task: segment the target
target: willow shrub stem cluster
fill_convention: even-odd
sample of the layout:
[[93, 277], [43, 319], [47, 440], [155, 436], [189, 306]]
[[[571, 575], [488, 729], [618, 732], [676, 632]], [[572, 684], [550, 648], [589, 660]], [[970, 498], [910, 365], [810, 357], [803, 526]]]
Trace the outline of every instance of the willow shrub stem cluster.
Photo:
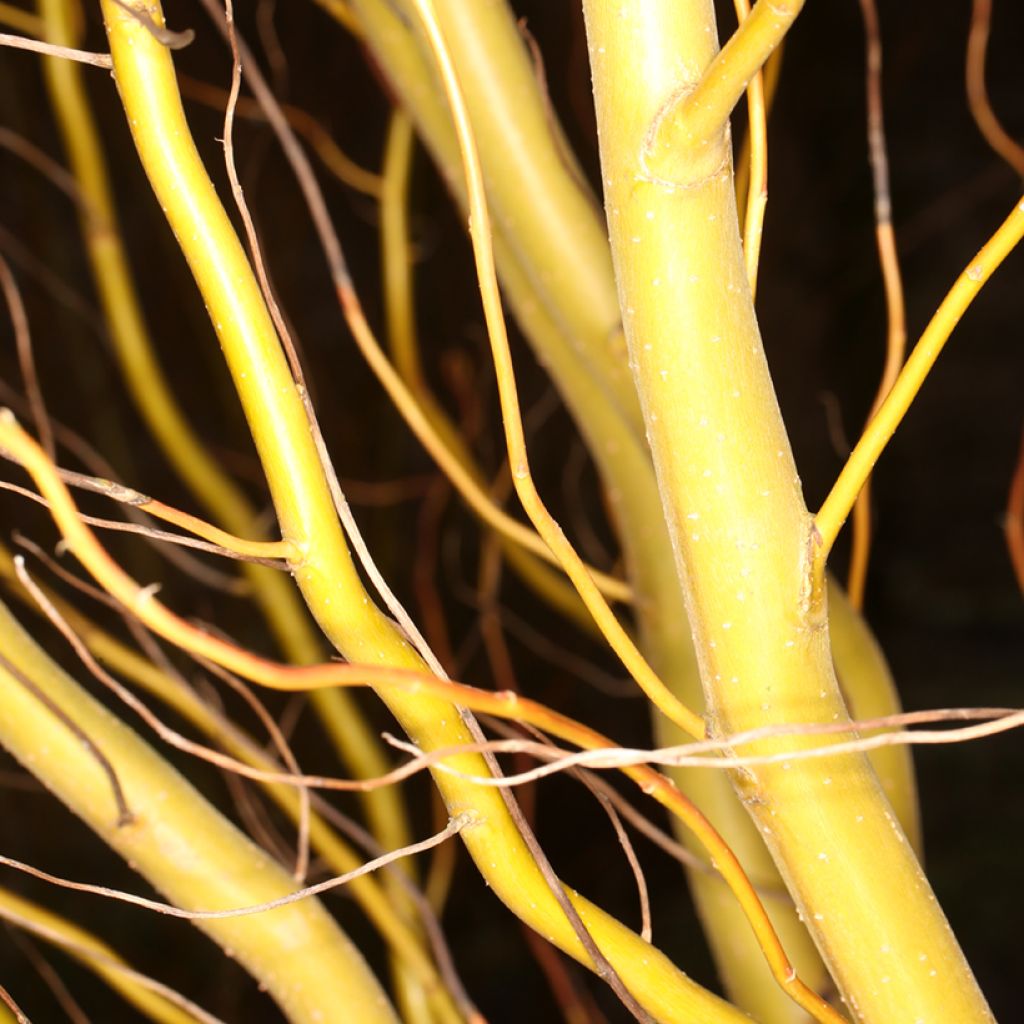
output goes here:
[[[963, 309], [1024, 231], [1018, 208], [957, 284], [817, 517], [806, 508], [765, 362], [752, 301], [764, 200], [764, 136], [757, 133], [745, 252], [738, 227], [727, 118], [800, 11], [802, 0], [740, 5], [741, 26], [719, 51], [711, 2], [584, 0], [602, 159], [604, 218], [558, 127], [513, 13], [499, 0], [317, 0], [370, 50], [398, 100], [381, 186], [385, 291], [396, 367], [388, 365], [341, 270], [333, 267], [342, 307], [369, 362], [420, 438], [482, 520], [501, 535], [506, 558], [543, 599], [606, 638], [649, 698], [658, 740], [725, 736], [766, 724], [835, 723], [899, 710], [888, 669], [864, 623], [824, 572], [825, 556], [865, 478]], [[529, 839], [512, 797], [465, 778], [495, 773], [495, 763], [475, 752], [447, 755], [433, 779], [476, 865], [498, 897], [533, 930], [614, 982], [640, 1020], [793, 1024], [844, 1019], [825, 999], [834, 983], [857, 1020], [984, 1021], [992, 1019], [915, 857], [919, 836], [913, 778], [905, 750], [890, 748], [733, 770], [668, 769], [675, 786], [645, 768], [627, 774], [674, 812], [682, 841], [722, 869], [689, 873], [697, 905], [729, 1002], [698, 986], [650, 944], [553, 877]], [[256, 445], [292, 577], [247, 564], [252, 595], [291, 661], [309, 664], [323, 656], [300, 595], [327, 642], [353, 664], [375, 666], [366, 677], [418, 748], [427, 752], [471, 745], [480, 733], [458, 700], [515, 717], [515, 704], [420, 676], [436, 659], [402, 632], [365, 589], [339, 521], [331, 474], [256, 273], [195, 150], [183, 112], [160, 4], [101, 0], [116, 84], [143, 168], [200, 290]], [[0, 607], [0, 680], [11, 697], [0, 716], [0, 740], [168, 898], [183, 908], [254, 904], [291, 890], [295, 882], [218, 814], [141, 740], [91, 701]], [[494, 506], [470, 453], [428, 389], [416, 349], [405, 211], [412, 124], [469, 220], [499, 381], [513, 481], [538, 534]], [[191, 491], [230, 534], [253, 537], [254, 511], [189, 428], [155, 361], [120, 238], [101, 144], [76, 65], [47, 58], [47, 81], [75, 180], [85, 246], [123, 375], [144, 420]], [[591, 573], [552, 520], [532, 483], [494, 270], [511, 309], [577, 422], [600, 474], [625, 557], [627, 581]], [[312, 898], [284, 910], [202, 925], [265, 985], [291, 1020], [393, 1021], [398, 1015], [352, 943]], [[313, 685], [319, 712], [351, 770], [366, 777], [384, 772], [381, 751], [326, 666], [293, 675], [188, 629], [104, 558], [36, 448], [6, 419], [0, 431], [50, 496], [73, 553], [153, 628], [265, 685]], [[355, 896], [391, 946], [399, 1015], [415, 1024], [471, 1019], [474, 1010], [445, 988], [401, 885], [360, 880]], [[275, 767], [252, 741], [72, 612], [85, 644], [257, 769]], [[290, 787], [269, 782], [268, 792], [339, 872], [356, 856]], [[74, 0], [38, 0], [39, 21], [18, 20], [18, 29], [75, 47], [81, 14]], [[365, 805], [379, 842], [393, 849], [409, 842], [405, 810], [392, 791], [374, 790]], [[604, 739], [527, 701], [520, 716], [585, 747]], [[632, 601], [636, 642], [600, 592]], [[751, 753], [770, 753], [822, 740], [766, 739]], [[759, 118], [764, 98], [754, 82], [751, 115]], [[52, 715], [40, 693], [76, 724]], [[570, 585], [537, 555], [565, 569]]]

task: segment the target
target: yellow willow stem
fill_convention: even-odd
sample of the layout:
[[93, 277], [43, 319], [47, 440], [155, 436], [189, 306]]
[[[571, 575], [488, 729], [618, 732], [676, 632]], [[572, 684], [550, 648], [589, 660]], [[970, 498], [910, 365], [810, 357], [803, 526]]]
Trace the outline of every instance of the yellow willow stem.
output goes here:
[[[534, 321], [541, 315], [555, 328], [537, 354], [580, 421], [603, 424], [601, 446], [613, 447], [626, 431], [642, 440], [642, 423], [635, 391], [629, 377], [605, 231], [597, 216], [594, 201], [553, 117], [514, 17], [504, 3], [446, 0], [436, 6], [461, 79], [473, 86], [466, 89], [496, 220], [496, 250], [517, 317]], [[410, 0], [353, 0], [365, 41], [409, 112], [451, 191], [465, 207], [465, 186], [459, 149], [427, 44]], [[581, 391], [601, 396], [586, 416]]]
[[[587, 355], [604, 351], [610, 340], [607, 318], [592, 313], [615, 305], [615, 287], [606, 246], [607, 232], [588, 205], [579, 210], [580, 186], [570, 163], [558, 157], [557, 132], [535, 76], [531, 73], [514, 17], [504, 4], [448, 0], [435, 6], [467, 96], [491, 202], [497, 211], [496, 257], [506, 294], [522, 328], [569, 405], [600, 471], [636, 594], [634, 603], [643, 649], [668, 685], [691, 707], [699, 707], [703, 697], [688, 629], [679, 629], [687, 616], [672, 561], [672, 547], [664, 521], [649, 512], [661, 504], [652, 469], [639, 429], [635, 393], [631, 398], [633, 413], [621, 416], [608, 397], [619, 393]], [[407, 0], [358, 0], [365, 41], [413, 117], [455, 197], [466, 207], [458, 145]], [[701, 915], [729, 993], [759, 1021], [804, 1023], [805, 1015], [782, 993], [763, 964], [763, 955], [734, 901], [719, 881], [690, 873], [698, 894], [712, 890], [716, 899], [704, 901]], [[767, 890], [782, 886], [752, 820], [739, 809], [729, 780], [719, 772], [672, 773], [684, 781], [688, 792], [723, 830], [730, 845]], [[824, 970], [793, 908], [781, 901], [767, 901], [783, 943], [807, 980], [824, 985]], [[557, 292], [544, 293], [540, 285], [551, 276], [551, 261], [568, 259], [587, 273], [562, 280]], [[576, 238], [578, 248], [570, 255], [546, 242], [552, 217], [567, 218], [555, 236]], [[769, 99], [777, 82], [781, 49], [774, 52], [766, 68]], [[523, 181], [532, 183], [527, 191], [555, 199], [545, 207], [522, 203]], [[590, 297], [599, 282], [607, 299], [595, 308]], [[851, 670], [843, 673], [852, 690], [862, 683]], [[654, 716], [659, 733], [671, 732], [662, 715]], [[833, 628], [846, 628], [841, 617]]]
[[[510, 539], [548, 561], [558, 565], [558, 559], [535, 531], [518, 522], [496, 505], [485, 487], [480, 484], [452, 450], [445, 437], [435, 429], [433, 419], [420, 404], [410, 388], [388, 359], [369, 324], [351, 281], [338, 240], [331, 227], [326, 205], [316, 185], [304, 153], [298, 145], [262, 76], [250, 57], [246, 66], [247, 78], [257, 95], [265, 97], [264, 107], [292, 166], [318, 232], [345, 319], [362, 354], [408, 426], [473, 511], [486, 523]], [[621, 580], [595, 570], [590, 571], [599, 589], [614, 600], [629, 601], [631, 594], [629, 586]]]
[[928, 324], [888, 394], [862, 435], [814, 520], [820, 539], [817, 544], [816, 563], [816, 579], [820, 576], [825, 559], [861, 488], [924, 382], [953, 330], [971, 303], [994, 272], [1024, 236], [1024, 198], [1022, 198], [992, 236], [957, 279]]
[[[408, 188], [414, 141], [413, 122], [403, 110], [395, 109], [390, 120], [382, 174], [383, 184], [380, 207], [382, 268], [389, 346], [396, 371], [413, 393], [437, 434], [482, 490], [486, 486], [483, 474], [466, 443], [429, 389], [423, 376], [415, 325], [408, 219]], [[502, 538], [502, 552], [516, 573], [551, 606], [590, 632], [596, 632], [593, 619], [575, 591], [564, 580], [522, 547]]]
[[593, 578], [540, 498], [531, 476], [491, 242], [490, 225], [481, 170], [472, 129], [453, 66], [430, 0], [414, 0], [436, 55], [447, 96], [450, 101], [464, 163], [470, 210], [470, 229], [497, 380], [514, 487], [532, 523], [561, 563], [612, 649], [654, 705], [680, 727], [698, 739], [705, 735], [703, 719], [682, 704], [651, 668], [602, 597]]
[[[25, 467], [49, 501], [52, 515], [69, 549], [106, 591], [158, 635], [194, 655], [211, 660], [253, 682], [286, 692], [341, 686], [372, 685], [394, 709], [402, 709], [406, 697], [451, 706], [455, 705], [530, 724], [585, 749], [613, 748], [612, 740], [568, 717], [513, 692], [494, 693], [422, 673], [422, 662], [414, 661], [409, 667], [330, 663], [310, 666], [293, 666], [274, 663], [185, 621], [157, 600], [151, 589], [141, 587], [111, 558], [81, 518], [70, 495], [41, 448], [22, 431], [7, 410], [0, 410], [0, 443]], [[815, 1019], [832, 1022], [840, 1020], [809, 993], [795, 975], [756, 893], [730, 849], [695, 806], [664, 777], [646, 765], [627, 765], [621, 769], [644, 790], [685, 822], [712, 855], [722, 875], [740, 902], [778, 981], [818, 1011]], [[462, 753], [471, 742], [446, 743], [429, 747], [416, 740], [418, 747], [444, 751], [446, 771], [435, 769], [435, 781], [448, 800], [464, 794], [467, 781], [477, 798], [468, 806], [475, 820], [464, 836], [468, 841], [496, 821], [476, 816], [495, 809], [489, 802], [490, 787], [480, 788], [460, 776], [488, 776], [486, 764], [479, 755]], [[610, 919], [574, 892], [573, 901], [590, 926], [597, 924], [603, 934]], [[621, 941], [632, 934], [618, 926], [621, 935], [611, 928], [608, 938]], [[645, 974], [632, 963], [631, 967], [643, 982]], [[643, 967], [650, 967], [651, 946], [644, 945], [649, 952]], [[689, 997], [704, 995], [696, 986]], [[500, 875], [488, 874], [492, 886]], [[506, 845], [506, 857], [517, 852]], [[658, 991], [649, 993], [658, 1005]], [[686, 1012], [694, 1008], [688, 998]], [[472, 853], [480, 852], [467, 842]], [[710, 1012], [716, 1004], [703, 1007]]]
[[[203, 702], [196, 692], [154, 666], [55, 595], [44, 591], [59, 613], [92, 654], [112, 670], [129, 679], [161, 701], [235, 758], [263, 771], [282, 771], [263, 748], [234, 724]], [[405, 922], [373, 876], [365, 876], [352, 880], [346, 889], [394, 953], [412, 974], [442, 1020], [453, 1021], [460, 1019], [429, 956], [424, 951], [422, 938]], [[310, 844], [338, 875], [352, 871], [364, 861], [315, 811], [309, 818]], [[295, 786], [270, 782], [259, 782], [293, 823], [300, 823], [300, 800]], [[0, 544], [0, 575], [13, 587], [14, 593], [38, 612], [39, 607], [22, 588], [15, 572], [10, 553]]]
[[[741, 216], [746, 223], [746, 212], [745, 208], [751, 193], [750, 179], [754, 169], [752, 162], [752, 140], [749, 130], [743, 140], [735, 169], [737, 204]], [[772, 108], [780, 79], [785, 44], [783, 40], [774, 49], [760, 72], [763, 83], [763, 94], [766, 118]]]
[[726, 45], [714, 55], [704, 72], [667, 99], [667, 106], [652, 123], [650, 136], [645, 147], [645, 164], [651, 175], [675, 182], [698, 175], [710, 175], [718, 171], [728, 158], [727, 139], [722, 130], [743, 91], [782, 40], [803, 6], [804, 0], [770, 0], [756, 3], [750, 15], [744, 19]]
[[[747, 88], [748, 112], [748, 133], [746, 141], [749, 149], [749, 181], [744, 210], [744, 225], [743, 246], [751, 297], [756, 298], [757, 280], [765, 211], [767, 200], [767, 121], [764, 73], [759, 69], [751, 79]], [[734, 0], [738, 18], [741, 23], [750, 15], [750, 0]]]
[[[421, 661], [365, 594], [342, 537], [306, 416], [250, 266], [197, 155], [180, 106], [170, 55], [133, 16], [111, 0], [102, 3], [119, 87], [142, 163], [177, 235], [205, 299], [240, 396], [270, 485], [283, 536], [300, 546], [305, 558], [294, 566], [295, 577], [315, 616], [338, 649], [352, 661], [420, 668]], [[501, 796], [441, 774], [434, 777], [450, 809], [475, 809], [479, 822], [460, 835], [496, 894], [529, 924], [585, 963], [585, 952], [514, 825]], [[688, 980], [663, 957], [628, 930], [580, 897], [574, 901], [596, 941], [629, 988], [660, 1020], [738, 1020], [728, 1006]], [[405, 730], [426, 750], [467, 743], [472, 736], [455, 707], [447, 702], [392, 690], [382, 694]], [[456, 762], [470, 771], [487, 773], [484, 760], [476, 755]], [[149, 11], [160, 21], [163, 15], [151, 6]]]
[[135, 972], [117, 952], [90, 932], [55, 913], [0, 886], [0, 919], [60, 949], [92, 971], [148, 1019], [159, 1024], [195, 1024], [197, 1016], [161, 992], [163, 986]]
[[[673, 537], [706, 697], [711, 736], [787, 722], [825, 722], [849, 720], [830, 662], [824, 595], [810, 591], [813, 531], [770, 380], [748, 286], [736, 215], [725, 116], [705, 134], [665, 113], [718, 68], [713, 4], [654, 0], [627, 6], [591, 0], [585, 4], [610, 233], [628, 339], [668, 525]], [[850, 1010], [871, 1024], [901, 1020], [990, 1021], [988, 1009], [865, 757], [836, 754], [816, 763], [755, 767], [732, 775], [738, 793], [760, 830]], [[765, 753], [780, 749], [773, 739], [757, 746]], [[757, 17], [759, 3], [739, 33]]]
[[[258, 518], [239, 487], [225, 474], [192, 429], [167, 385], [152, 348], [129, 262], [122, 243], [102, 147], [79, 67], [68, 61], [46, 59], [44, 70], [69, 160], [83, 198], [82, 233], [118, 361], [137, 408], [169, 460], [189, 488], [227, 530], [238, 536], [251, 535]], [[253, 588], [254, 596], [283, 652], [296, 663], [310, 663], [322, 656], [321, 646], [293, 586], [284, 574], [254, 564], [242, 567]], [[385, 772], [388, 762], [356, 703], [343, 693], [324, 693], [315, 696], [314, 704], [343, 759], [353, 772], [370, 778]], [[405, 813], [398, 790], [384, 790], [362, 797], [373, 830], [384, 847], [397, 848], [410, 842]], [[71, 45], [80, 31], [81, 13], [77, 0], [37, 0], [48, 40]]]
[[[178, 906], [211, 908], [242, 906], [267, 901], [294, 891], [295, 884], [285, 871], [217, 812], [177, 772], [58, 668], [0, 604], [0, 633], [6, 666], [0, 663], [0, 743], [164, 895]], [[367, 965], [317, 900], [308, 900], [265, 915], [199, 923], [199, 927], [235, 957], [264, 986], [294, 1023], [330, 1020], [394, 1023], [397, 1019]], [[133, 820], [119, 825], [109, 778], [83, 743], [24, 683], [26, 679], [95, 742], [119, 780]]]

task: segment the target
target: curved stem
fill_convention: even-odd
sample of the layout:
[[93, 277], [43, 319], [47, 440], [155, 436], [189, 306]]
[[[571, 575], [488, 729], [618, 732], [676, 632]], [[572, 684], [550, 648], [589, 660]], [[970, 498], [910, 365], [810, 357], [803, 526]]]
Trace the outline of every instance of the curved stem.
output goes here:
[[954, 283], [924, 331], [885, 399], [863, 433], [814, 519], [820, 542], [817, 546], [815, 576], [820, 580], [826, 557], [870, 472], [902, 420], [935, 363], [951, 333], [974, 299], [994, 272], [1024, 236], [1024, 199], [1023, 197]]

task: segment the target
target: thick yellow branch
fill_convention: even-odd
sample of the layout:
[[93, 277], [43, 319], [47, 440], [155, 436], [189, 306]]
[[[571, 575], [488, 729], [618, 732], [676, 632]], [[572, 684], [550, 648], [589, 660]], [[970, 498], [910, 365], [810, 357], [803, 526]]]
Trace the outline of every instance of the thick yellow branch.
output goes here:
[[[848, 715], [832, 671], [823, 594], [811, 594], [812, 528], [773, 391], [753, 311], [739, 238], [730, 163], [715, 165], [684, 131], [677, 139], [663, 112], [695, 88], [716, 55], [712, 4], [651, 0], [627, 5], [588, 0], [586, 8], [610, 230], [628, 341], [700, 663], [713, 734], [784, 722], [841, 720]], [[847, 757], [740, 772], [733, 781], [764, 836], [850, 1008], [866, 1021], [927, 1020], [989, 1021], [988, 1009], [866, 759]]]
[[[210, 908], [255, 905], [295, 891], [295, 884], [285, 871], [217, 812], [184, 779], [128, 729], [66, 676], [20, 627], [0, 603], [0, 648], [10, 668], [0, 665], [0, 742], [141, 874], [178, 906]], [[397, 1020], [385, 996], [360, 955], [317, 901], [309, 900], [263, 915], [203, 923], [199, 926], [233, 955], [263, 984], [295, 1023], [333, 1020], [393, 1023]], [[109, 778], [80, 739], [14, 673], [26, 678], [98, 746], [119, 780], [133, 820], [119, 825]]]

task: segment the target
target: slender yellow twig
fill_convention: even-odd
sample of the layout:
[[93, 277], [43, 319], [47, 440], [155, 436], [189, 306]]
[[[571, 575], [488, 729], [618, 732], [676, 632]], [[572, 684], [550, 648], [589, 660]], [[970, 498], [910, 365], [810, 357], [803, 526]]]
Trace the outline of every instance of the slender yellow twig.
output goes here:
[[[388, 343], [396, 371], [416, 396], [425, 414], [453, 455], [482, 488], [485, 482], [484, 473], [473, 457], [471, 448], [428, 387], [422, 371], [415, 323], [411, 250], [408, 221], [408, 190], [413, 151], [414, 136], [411, 118], [402, 109], [396, 109], [391, 116], [385, 150], [380, 210], [381, 232], [381, 256]], [[586, 630], [595, 631], [593, 620], [573, 588], [528, 550], [504, 537], [502, 549], [512, 568], [551, 606], [567, 615]]]
[[[749, 149], [749, 178], [744, 213], [744, 228], [743, 247], [751, 296], [756, 297], [759, 261], [767, 196], [767, 124], [765, 76], [760, 68], [751, 79], [747, 88], [748, 112], [748, 133], [746, 141]], [[749, 0], [735, 0], [737, 16], [741, 24], [750, 14], [751, 7]]]
[[[138, 534], [154, 542], [161, 542], [194, 549], [229, 558], [233, 558], [279, 570], [283, 570], [287, 567], [285, 562], [256, 555], [247, 554], [203, 540], [157, 529], [144, 523], [126, 522], [87, 515], [83, 515], [83, 520], [96, 527], [112, 531]], [[0, 489], [15, 493], [46, 507], [47, 500], [29, 489], [0, 479]], [[294, 554], [293, 550], [286, 546], [286, 542], [281, 542], [285, 545], [281, 549]], [[269, 546], [274, 549], [272, 542]]]
[[957, 279], [932, 318], [885, 399], [865, 430], [814, 519], [819, 539], [816, 557], [816, 579], [821, 581], [825, 559], [871, 470], [906, 413], [956, 325], [986, 282], [1024, 235], [1024, 199], [1023, 197]]
[[593, 577], [540, 498], [531, 475], [492, 248], [490, 226], [484, 185], [473, 133], [459, 83], [430, 0], [414, 0], [433, 48], [452, 111], [460, 144], [470, 208], [470, 232], [496, 374], [514, 486], [528, 516], [551, 551], [555, 553], [608, 642], [644, 692], [667, 717], [693, 736], [702, 737], [706, 728], [701, 717], [682, 704], [655, 673], [605, 601]]
[[802, 8], [805, 0], [760, 0], [707, 67], [695, 86], [686, 88], [662, 114], [647, 145], [647, 165], [652, 174], [658, 178], [678, 183], [683, 180], [679, 173], [685, 168], [684, 177], [714, 174], [728, 157], [721, 133], [732, 110], [751, 80], [782, 40]]
[[[752, 171], [751, 136], [749, 130], [743, 139], [734, 172], [738, 210], [745, 221], [745, 205], [750, 192], [750, 179]], [[785, 44], [784, 39], [775, 48], [761, 70], [766, 117], [772, 109], [780, 80]]]

